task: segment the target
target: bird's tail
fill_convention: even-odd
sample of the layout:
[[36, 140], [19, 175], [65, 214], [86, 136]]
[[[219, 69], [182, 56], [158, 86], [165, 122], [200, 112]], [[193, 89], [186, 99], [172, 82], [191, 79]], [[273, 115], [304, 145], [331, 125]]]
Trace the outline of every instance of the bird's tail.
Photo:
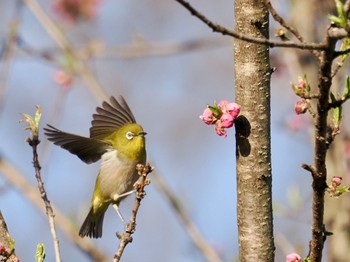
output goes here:
[[103, 221], [105, 212], [99, 212], [98, 214], [94, 213], [92, 206], [87, 216], [80, 229], [79, 234], [80, 237], [84, 237], [86, 236], [94, 238], [100, 238], [102, 235]]

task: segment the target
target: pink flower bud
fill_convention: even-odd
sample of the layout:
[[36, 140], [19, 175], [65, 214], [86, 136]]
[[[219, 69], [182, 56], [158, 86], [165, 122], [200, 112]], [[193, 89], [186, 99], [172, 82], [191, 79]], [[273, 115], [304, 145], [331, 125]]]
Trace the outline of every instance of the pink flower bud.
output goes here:
[[333, 187], [337, 187], [341, 185], [342, 179], [342, 177], [338, 176], [334, 176], [332, 179], [332, 183]]
[[296, 87], [300, 89], [305, 89], [306, 87], [306, 83], [301, 77], [300, 79], [299, 77], [298, 82]]
[[222, 136], [224, 136], [225, 138], [227, 137], [227, 133], [225, 129], [222, 127], [221, 122], [222, 121], [217, 121], [215, 125], [215, 130], [217, 134], [217, 135]]
[[234, 118], [231, 114], [227, 113], [224, 113], [221, 117], [220, 119], [221, 123], [221, 127], [225, 128], [229, 128], [233, 126], [234, 122]]
[[292, 254], [288, 254], [286, 257], [286, 262], [301, 262], [301, 258], [300, 255], [299, 255], [296, 253], [290, 253]]
[[223, 100], [219, 102], [217, 106], [218, 106], [218, 107], [222, 112], [226, 112], [226, 108], [229, 103], [229, 101], [225, 100]]
[[231, 114], [234, 117], [232, 118], [236, 118], [239, 115], [240, 111], [240, 106], [236, 103], [230, 103], [226, 105], [227, 113]]
[[307, 110], [309, 106], [308, 102], [305, 100], [300, 100], [296, 102], [295, 106], [294, 110], [295, 109], [296, 114], [304, 114]]
[[206, 108], [201, 116], [198, 117], [206, 124], [209, 125], [213, 124], [217, 121], [213, 114], [213, 112], [208, 108]]

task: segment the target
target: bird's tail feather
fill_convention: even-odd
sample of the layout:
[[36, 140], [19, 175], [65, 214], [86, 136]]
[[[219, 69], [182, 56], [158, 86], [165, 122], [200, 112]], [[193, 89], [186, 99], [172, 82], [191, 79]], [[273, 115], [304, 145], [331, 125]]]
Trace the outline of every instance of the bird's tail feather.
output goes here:
[[101, 212], [98, 214], [94, 214], [93, 208], [91, 208], [87, 216], [80, 229], [79, 234], [80, 237], [84, 237], [86, 236], [94, 238], [100, 238], [102, 235], [103, 221], [105, 212]]

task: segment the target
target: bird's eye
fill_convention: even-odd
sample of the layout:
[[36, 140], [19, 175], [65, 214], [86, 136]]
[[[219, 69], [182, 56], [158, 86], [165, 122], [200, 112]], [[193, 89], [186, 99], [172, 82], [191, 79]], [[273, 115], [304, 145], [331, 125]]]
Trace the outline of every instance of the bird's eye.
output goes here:
[[132, 132], [127, 132], [126, 134], [126, 138], [129, 140], [133, 139], [134, 135]]

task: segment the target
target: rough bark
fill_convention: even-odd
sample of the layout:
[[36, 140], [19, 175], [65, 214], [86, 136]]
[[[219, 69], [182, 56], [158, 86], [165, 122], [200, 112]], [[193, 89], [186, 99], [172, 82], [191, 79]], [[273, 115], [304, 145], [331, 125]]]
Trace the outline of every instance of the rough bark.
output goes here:
[[0, 258], [4, 259], [4, 261], [9, 262], [14, 262], [18, 261], [17, 256], [16, 258], [15, 250], [14, 246], [15, 242], [11, 237], [8, 231], [8, 229], [4, 218], [3, 217], [1, 210], [0, 213], [0, 241], [1, 245], [6, 249], [3, 251], [1, 251]]
[[[237, 147], [236, 151], [237, 169], [237, 208], [239, 239], [239, 261], [274, 261], [274, 249], [272, 203], [271, 193], [272, 189], [270, 139], [270, 79], [271, 71], [269, 63], [269, 47], [235, 40], [234, 45], [236, 100], [241, 107], [241, 115], [236, 122], [236, 131]], [[235, 29], [239, 32], [248, 35], [263, 38], [269, 38], [269, 23], [268, 12], [262, 0], [235, 0]]]

